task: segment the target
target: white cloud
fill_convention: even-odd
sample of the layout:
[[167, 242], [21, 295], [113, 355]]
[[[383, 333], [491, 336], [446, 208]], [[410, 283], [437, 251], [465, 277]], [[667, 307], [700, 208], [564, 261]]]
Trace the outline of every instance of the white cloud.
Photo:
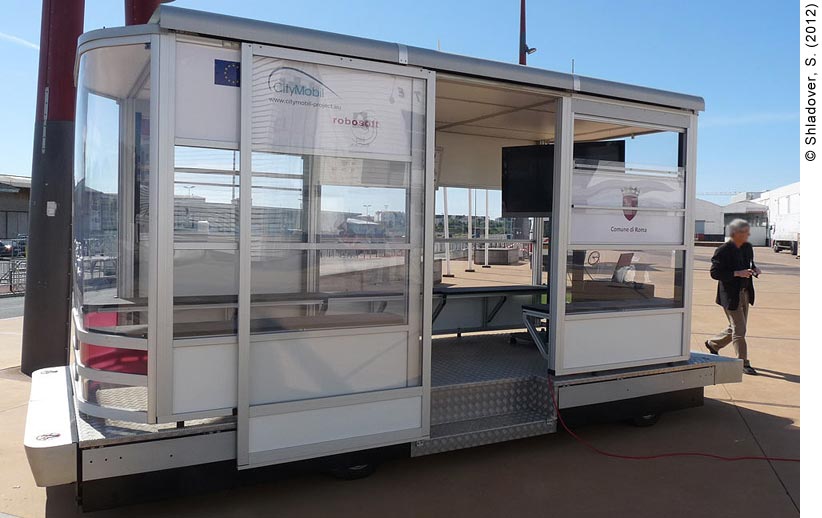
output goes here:
[[700, 117], [699, 128], [738, 126], [790, 122], [797, 122], [799, 117], [799, 112], [775, 112], [771, 113], [765, 112], [724, 116], [714, 116], [707, 114]]
[[11, 35], [6, 33], [0, 32], [0, 40], [4, 40], [18, 45], [31, 48], [39, 51], [39, 45], [21, 38]]

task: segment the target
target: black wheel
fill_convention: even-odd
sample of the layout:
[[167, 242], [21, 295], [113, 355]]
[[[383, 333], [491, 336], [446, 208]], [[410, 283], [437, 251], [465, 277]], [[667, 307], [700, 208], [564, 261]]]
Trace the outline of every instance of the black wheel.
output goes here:
[[518, 342], [517, 338], [512, 333], [509, 337], [509, 345], [516, 345]]
[[649, 427], [655, 425], [659, 421], [661, 414], [657, 413], [645, 414], [647, 415], [639, 416], [635, 417], [630, 420], [631, 424], [638, 427]]
[[791, 254], [795, 256], [798, 254], [798, 247], [797, 243], [792, 243], [791, 248]]
[[775, 253], [779, 253], [781, 249], [777, 246], [779, 245], [774, 244], [772, 248], [774, 252]]
[[356, 465], [335, 467], [328, 470], [328, 473], [339, 480], [355, 480], [368, 477], [376, 471], [376, 465], [372, 463], [365, 463]]

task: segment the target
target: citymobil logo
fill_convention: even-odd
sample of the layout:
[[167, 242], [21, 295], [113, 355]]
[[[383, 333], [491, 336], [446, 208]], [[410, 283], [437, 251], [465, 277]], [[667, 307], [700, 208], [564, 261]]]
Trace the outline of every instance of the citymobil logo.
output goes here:
[[268, 77], [268, 86], [270, 90], [276, 93], [305, 98], [312, 98], [317, 99], [324, 98], [327, 91], [337, 97], [336, 92], [325, 84], [319, 79], [308, 73], [297, 68], [286, 66], [281, 66], [272, 70]]

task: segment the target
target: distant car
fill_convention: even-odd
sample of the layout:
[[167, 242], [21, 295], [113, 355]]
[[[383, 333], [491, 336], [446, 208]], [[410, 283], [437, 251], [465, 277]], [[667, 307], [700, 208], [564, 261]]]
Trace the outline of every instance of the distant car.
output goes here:
[[12, 257], [14, 254], [14, 246], [12, 241], [0, 241], [0, 257]]
[[13, 251], [13, 255], [16, 257], [22, 257], [26, 256], [27, 248], [27, 235], [20, 235], [12, 241]]

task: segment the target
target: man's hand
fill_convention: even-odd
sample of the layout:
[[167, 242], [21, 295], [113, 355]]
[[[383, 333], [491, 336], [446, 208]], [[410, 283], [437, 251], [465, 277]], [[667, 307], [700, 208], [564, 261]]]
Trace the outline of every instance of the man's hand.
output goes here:
[[754, 267], [753, 269], [753, 273], [757, 278], [762, 273], [760, 269], [758, 267]]
[[734, 272], [734, 276], [736, 277], [749, 278], [753, 275], [753, 271], [749, 269], [744, 269], [746, 270], [739, 270]]

